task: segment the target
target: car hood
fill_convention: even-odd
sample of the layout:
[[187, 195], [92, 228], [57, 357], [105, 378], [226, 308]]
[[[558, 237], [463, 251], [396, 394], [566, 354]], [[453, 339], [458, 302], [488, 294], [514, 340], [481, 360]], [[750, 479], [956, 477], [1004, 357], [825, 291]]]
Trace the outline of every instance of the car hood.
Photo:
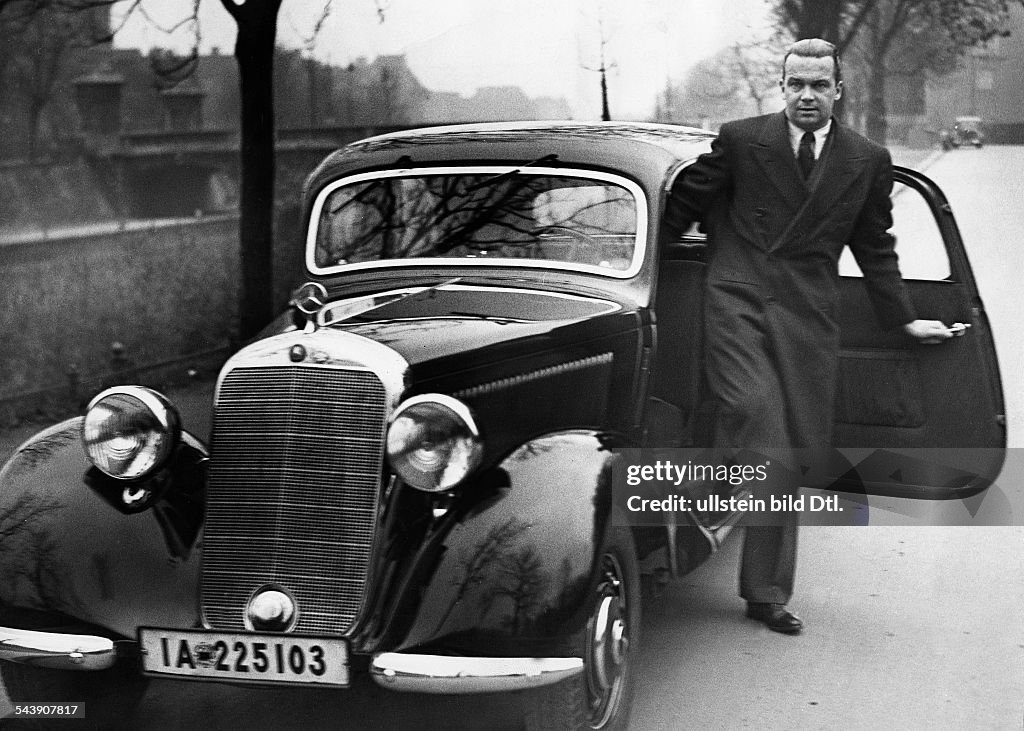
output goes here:
[[[611, 322], [623, 319], [624, 307], [610, 300], [523, 289], [448, 285], [438, 289], [406, 291], [397, 295], [402, 298], [387, 302], [394, 292], [328, 306], [326, 316], [328, 326], [363, 336], [388, 346], [403, 356], [413, 369], [440, 361], [464, 360], [475, 365], [523, 354], [524, 350], [544, 349], [612, 327]], [[514, 352], [505, 352], [514, 345]]]

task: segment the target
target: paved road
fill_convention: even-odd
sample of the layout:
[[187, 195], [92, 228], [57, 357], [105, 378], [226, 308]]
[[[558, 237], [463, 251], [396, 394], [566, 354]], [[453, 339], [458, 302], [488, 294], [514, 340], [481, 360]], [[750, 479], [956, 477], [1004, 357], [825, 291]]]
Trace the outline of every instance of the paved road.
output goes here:
[[991, 146], [981, 150], [967, 149], [951, 151], [940, 156], [927, 171], [944, 190], [954, 210], [994, 330], [1007, 400], [1011, 447], [1024, 446], [1024, 330], [1020, 295], [1021, 277], [1024, 273], [1024, 176], [1024, 146]]
[[[988, 514], [1009, 524], [1004, 527], [807, 527], [801, 533], [797, 608], [809, 625], [800, 637], [779, 636], [744, 618], [735, 591], [737, 541], [696, 572], [669, 586], [646, 615], [640, 685], [634, 711], [635, 729], [719, 728], [826, 729], [950, 729], [973, 728], [1021, 729], [1024, 724], [1024, 522], [1020, 481], [1024, 466], [1013, 454], [995, 497], [984, 504]], [[487, 698], [475, 701], [392, 696], [368, 684], [336, 697], [248, 691], [223, 685], [195, 694], [196, 686], [167, 682], [153, 685], [131, 727], [145, 729], [183, 728], [192, 725], [227, 729], [242, 726], [286, 728], [515, 728], [515, 706], [511, 699]], [[1019, 242], [1024, 224], [1019, 202], [1024, 199], [1024, 148], [991, 147], [980, 151], [958, 150], [927, 161], [918, 154], [907, 161], [924, 166], [950, 196], [982, 287], [1001, 353], [1013, 445], [1024, 444], [1024, 330], [1019, 322], [1015, 279], [1024, 269], [1024, 249]]]

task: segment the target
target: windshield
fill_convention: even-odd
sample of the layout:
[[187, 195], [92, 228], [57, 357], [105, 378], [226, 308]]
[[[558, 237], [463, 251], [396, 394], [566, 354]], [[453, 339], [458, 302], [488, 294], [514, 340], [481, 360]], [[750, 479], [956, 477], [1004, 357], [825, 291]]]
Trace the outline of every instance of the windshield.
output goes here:
[[314, 273], [334, 272], [343, 268], [375, 266], [381, 262], [436, 263], [440, 258], [452, 263], [551, 267], [589, 270], [612, 276], [629, 276], [638, 265], [643, 218], [642, 193], [634, 183], [610, 174], [527, 167], [495, 168], [430, 169], [358, 175], [338, 181], [321, 192], [314, 205], [306, 261]]

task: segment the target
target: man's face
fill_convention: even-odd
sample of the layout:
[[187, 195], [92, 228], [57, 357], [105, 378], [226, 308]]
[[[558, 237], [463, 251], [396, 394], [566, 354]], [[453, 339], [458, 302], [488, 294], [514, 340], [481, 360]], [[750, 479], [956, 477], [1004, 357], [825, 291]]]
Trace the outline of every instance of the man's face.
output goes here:
[[832, 57], [811, 57], [791, 55], [786, 59], [784, 78], [780, 83], [784, 96], [787, 118], [798, 127], [806, 131], [813, 131], [823, 126], [831, 116], [835, 101], [841, 97], [842, 83], [836, 84], [834, 77], [834, 63]]

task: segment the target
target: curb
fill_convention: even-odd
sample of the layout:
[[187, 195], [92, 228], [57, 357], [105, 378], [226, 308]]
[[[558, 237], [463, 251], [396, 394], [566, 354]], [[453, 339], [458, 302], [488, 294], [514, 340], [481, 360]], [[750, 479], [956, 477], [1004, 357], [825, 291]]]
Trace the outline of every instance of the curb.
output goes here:
[[921, 172], [924, 172], [946, 153], [941, 148], [934, 151], [914, 168]]

